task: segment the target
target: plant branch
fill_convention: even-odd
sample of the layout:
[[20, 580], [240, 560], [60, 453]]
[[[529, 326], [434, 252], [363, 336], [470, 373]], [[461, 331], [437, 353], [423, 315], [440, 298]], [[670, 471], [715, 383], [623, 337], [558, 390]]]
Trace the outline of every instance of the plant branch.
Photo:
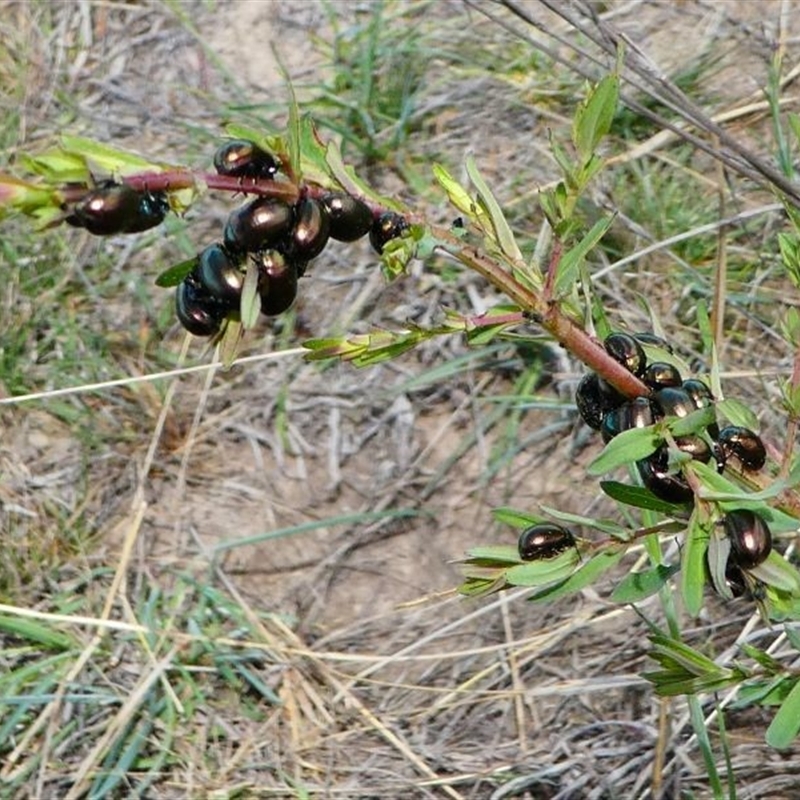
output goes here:
[[528, 317], [538, 323], [566, 349], [613, 386], [628, 397], [646, 396], [651, 392], [646, 385], [609, 355], [598, 341], [562, 312], [556, 302], [549, 302], [521, 283], [499, 263], [473, 246], [466, 245], [444, 228], [431, 227], [432, 234], [441, 242], [441, 249], [480, 275], [519, 306]]

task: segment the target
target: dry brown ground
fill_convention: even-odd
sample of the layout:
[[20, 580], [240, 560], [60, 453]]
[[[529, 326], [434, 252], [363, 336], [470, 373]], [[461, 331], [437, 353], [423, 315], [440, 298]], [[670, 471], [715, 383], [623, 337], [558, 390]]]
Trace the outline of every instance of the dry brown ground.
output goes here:
[[[205, 576], [259, 618], [268, 647], [278, 655], [263, 672], [284, 702], [281, 712], [253, 721], [226, 710], [226, 697], [198, 713], [197, 729], [220, 728], [204, 742], [188, 724], [182, 765], [145, 797], [303, 797], [291, 779], [317, 797], [650, 798], [654, 770], [664, 777], [655, 797], [678, 797], [682, 788], [710, 796], [682, 700], [659, 703], [638, 674], [645, 666], [646, 627], [632, 611], [609, 604], [602, 587], [548, 606], [531, 606], [515, 591], [488, 600], [464, 601], [450, 592], [460, 579], [455, 560], [472, 544], [513, 541], [513, 532], [492, 522], [491, 509], [502, 504], [531, 509], [542, 503], [578, 513], [596, 513], [604, 501], [583, 471], [599, 444], [580, 445], [580, 430], [568, 409], [525, 412], [517, 435], [526, 445], [489, 479], [485, 477], [504, 425], [487, 426], [492, 396], [510, 392], [521, 364], [503, 372], [477, 364], [436, 386], [406, 387], [410, 380], [467, 352], [461, 341], [433, 344], [390, 364], [359, 371], [348, 365], [315, 366], [294, 355], [163, 382], [111, 390], [68, 401], [92, 406], [94, 443], [51, 412], [47, 401], [1, 409], [0, 472], [6, 523], [12, 505], [48, 521], [54, 505], [95, 534], [65, 576], [118, 561], [125, 545], [134, 545], [124, 594], [175, 590], [177, 574]], [[152, 155], [197, 165], [208, 163], [220, 122], [220, 99], [285, 105], [276, 53], [300, 87], [330, 73], [310, 38], [330, 34], [320, 2], [235, 2], [229, 3], [64, 4], [53, 11], [54, 28], [45, 37], [38, 9], [23, 2], [0, 5], [40, 59], [29, 64], [23, 147], [42, 145], [61, 127], [62, 91], [72, 96], [75, 110], [65, 127]], [[410, 149], [457, 165], [471, 147], [505, 200], [520, 196], [522, 180], [548, 180], [554, 174], [543, 133], [562, 113], [518, 104], [521, 97], [536, 97], [535, 76], [510, 86], [479, 71], [438, 75], [433, 61], [424, 127]], [[303, 283], [294, 332], [265, 323], [245, 341], [243, 356], [294, 347], [296, 338], [433, 320], [444, 303], [493, 300], [481, 280], [466, 275], [449, 284], [420, 270], [387, 287], [366, 244], [330, 246]], [[610, 17], [668, 71], [711, 41], [721, 59], [705, 87], [719, 108], [735, 105], [759, 92], [765, 81], [767, 44], [780, 16], [798, 12], [796, 2], [611, 3]], [[151, 278], [185, 252], [168, 239], [134, 252], [125, 241], [99, 242], [73, 233], [73, 259], [62, 267], [74, 275], [103, 247], [117, 253], [130, 287], [101, 318], [82, 320], [112, 338], [115, 364], [130, 376], [153, 369], [152, 318], [136, 298], [135, 283], [157, 309], [172, 302]], [[734, 770], [743, 797], [800, 798], [798, 750], [777, 754], [762, 743], [768, 714], [751, 710], [728, 715]], [[476, 37], [498, 47], [511, 34], [458, 2], [430, 5], [447, 48]], [[742, 629], [751, 609], [711, 603], [697, 641], [722, 651]], [[196, 246], [217, 237], [227, 206], [211, 199], [189, 213], [188, 237]], [[554, 376], [538, 394], [567, 399], [581, 368], [562, 354], [552, 352]], [[325, 524], [336, 516], [400, 509], [416, 515], [353, 525]], [[235, 541], [315, 521], [321, 526], [303, 533], [238, 546]], [[54, 762], [30, 788], [64, 786], [61, 766]], [[341, 25], [351, 24], [364, 2], [332, 4]], [[158, 351], [177, 354], [183, 335], [173, 328]], [[134, 675], [143, 665], [130, 643], [119, 650]], [[730, 362], [750, 366], [753, 353], [732, 344]], [[660, 314], [669, 318], [680, 298], [656, 296]], [[188, 359], [199, 364], [212, 358], [195, 340]], [[373, 177], [391, 192], [400, 184], [380, 169]], [[65, 763], [79, 763], [94, 742], [90, 737]], [[643, 313], [628, 304], [621, 312], [642, 328]], [[53, 314], [65, 313], [77, 299], [55, 298]], [[534, 1], [529, 9], [567, 32]], [[763, 131], [737, 128], [762, 147]], [[155, 448], [151, 471], [142, 473], [147, 447]], [[415, 4], [391, 4], [398, 16]], [[644, 604], [645, 612], [660, 620], [656, 605]]]

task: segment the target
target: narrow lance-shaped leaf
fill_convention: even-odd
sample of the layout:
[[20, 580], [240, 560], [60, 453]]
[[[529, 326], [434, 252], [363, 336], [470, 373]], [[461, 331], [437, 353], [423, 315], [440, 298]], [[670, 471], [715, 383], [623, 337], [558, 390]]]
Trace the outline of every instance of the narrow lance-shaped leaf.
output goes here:
[[668, 418], [666, 422], [668, 428], [672, 433], [676, 437], [686, 436], [703, 430], [715, 421], [715, 412], [713, 407], [709, 407], [696, 410], [684, 417], [676, 417]]
[[572, 134], [573, 142], [583, 162], [589, 160], [603, 137], [609, 132], [617, 108], [619, 89], [619, 78], [615, 73], [606, 76], [591, 89], [586, 99], [579, 107], [574, 117]]
[[794, 686], [776, 714], [766, 733], [766, 742], [772, 747], [779, 749], [789, 747], [800, 731], [800, 680]]
[[667, 514], [672, 514], [682, 506], [662, 500], [643, 487], [625, 484], [613, 481], [602, 481], [599, 486], [603, 492], [613, 499], [626, 505]]
[[462, 213], [472, 218], [474, 211], [474, 203], [472, 198], [466, 189], [440, 164], [434, 163], [432, 168], [435, 179], [446, 193], [450, 202]]
[[533, 514], [508, 507], [500, 507], [492, 510], [492, 514], [498, 521], [513, 526], [511, 527], [522, 528], [545, 521], [544, 516]]
[[122, 176], [133, 174], [139, 172], [158, 172], [175, 167], [171, 165], [150, 161], [135, 154], [83, 137], [63, 135], [60, 140], [64, 153], [82, 158], [88, 166], [92, 173], [99, 172]]
[[616, 537], [627, 538], [627, 529], [614, 520], [599, 519], [571, 513], [543, 504], [539, 506], [549, 519], [569, 524], [579, 525], [600, 531]]
[[578, 278], [581, 264], [589, 252], [595, 247], [610, 228], [614, 218], [610, 217], [598, 220], [582, 240], [563, 255], [559, 262], [555, 285], [556, 294], [560, 295], [568, 293]]
[[192, 271], [197, 263], [197, 258], [194, 257], [173, 265], [158, 275], [155, 281], [156, 285], [162, 288], [169, 288], [179, 285]]
[[485, 545], [470, 548], [467, 552], [468, 557], [465, 563], [469, 563], [473, 560], [486, 561], [494, 561], [505, 563], [518, 564], [520, 560], [518, 550], [516, 546], [506, 545]]
[[571, 548], [566, 551], [552, 558], [542, 559], [528, 562], [512, 567], [506, 571], [506, 581], [513, 586], [544, 586], [549, 585], [568, 577], [574, 570], [575, 566], [579, 563], [580, 557], [575, 548]]
[[0, 615], [0, 629], [15, 636], [30, 642], [35, 642], [48, 648], [58, 650], [66, 650], [76, 645], [74, 639], [69, 635], [63, 632], [49, 627], [45, 624], [35, 620], [5, 615]]
[[679, 565], [671, 565], [661, 564], [642, 572], [631, 573], [616, 587], [611, 596], [612, 603], [638, 603], [659, 591], [667, 582], [680, 569]]
[[592, 558], [565, 580], [554, 586], [545, 588], [537, 592], [528, 599], [535, 601], [545, 601], [549, 602], [558, 598], [578, 591], [593, 583], [605, 572], [612, 568], [625, 555], [625, 549], [620, 547], [613, 547], [595, 554]]
[[258, 292], [258, 269], [255, 263], [249, 259], [242, 288], [240, 303], [240, 312], [242, 324], [245, 330], [252, 329], [256, 325], [261, 308], [261, 301]]
[[710, 674], [720, 674], [729, 672], [714, 661], [685, 643], [660, 634], [652, 634], [650, 638], [654, 648], [649, 655], [653, 658], [666, 666], [679, 666], [694, 676], [702, 676]]
[[688, 613], [696, 617], [702, 608], [706, 569], [705, 558], [708, 545], [708, 533], [696, 509], [692, 515], [685, 539], [685, 548], [682, 554], [682, 572], [681, 593]]
[[757, 432], [758, 428], [758, 419], [753, 411], [746, 405], [740, 401], [733, 398], [728, 398], [716, 403], [717, 412], [727, 419], [734, 425], [745, 427]]
[[624, 431], [613, 438], [602, 451], [587, 467], [588, 474], [595, 476], [602, 475], [616, 468], [645, 458], [655, 452], [661, 441], [660, 437], [656, 434], [656, 426], [643, 427]]
[[223, 334], [219, 344], [220, 359], [225, 369], [229, 369], [235, 360], [238, 353], [239, 344], [242, 338], [244, 330], [241, 320], [229, 318], [225, 320]]
[[766, 560], [750, 570], [754, 577], [783, 592], [789, 593], [795, 596], [800, 595], [800, 575], [795, 566], [788, 562], [783, 557], [773, 550], [769, 554]]
[[513, 234], [497, 201], [481, 175], [471, 154], [466, 160], [466, 170], [490, 219], [495, 234], [496, 240], [502, 251], [506, 256], [515, 261], [522, 262], [522, 256]]
[[378, 194], [374, 190], [358, 177], [353, 168], [344, 162], [338, 143], [332, 140], [326, 145], [326, 163], [331, 174], [343, 189], [350, 194], [370, 200], [384, 208], [390, 209], [401, 213], [405, 211], [404, 207], [396, 201]]

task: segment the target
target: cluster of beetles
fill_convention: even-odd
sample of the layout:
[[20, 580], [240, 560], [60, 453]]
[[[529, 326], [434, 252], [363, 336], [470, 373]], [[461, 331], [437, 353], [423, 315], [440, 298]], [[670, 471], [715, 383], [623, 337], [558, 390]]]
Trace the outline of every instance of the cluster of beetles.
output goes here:
[[[366, 236], [379, 254], [390, 240], [401, 235], [410, 226], [403, 216], [391, 211], [374, 212], [365, 202], [345, 192], [326, 192], [314, 197], [302, 186], [301, 198], [293, 204], [260, 195], [231, 212], [225, 224], [221, 241], [209, 245], [197, 255], [192, 269], [177, 288], [175, 298], [176, 315], [183, 327], [195, 336], [212, 336], [218, 333], [226, 318], [238, 316], [248, 260], [256, 265], [261, 312], [268, 316], [278, 315], [289, 309], [297, 295], [298, 279], [304, 275], [310, 261], [321, 253], [330, 239], [347, 242]], [[68, 210], [63, 221], [97, 235], [136, 233], [154, 227], [163, 221], [170, 208], [166, 193], [135, 189], [129, 185], [108, 180], [100, 182]], [[241, 179], [244, 192], [247, 180], [274, 179], [280, 171], [280, 162], [274, 155], [247, 140], [230, 140], [215, 152], [214, 166], [218, 174]]]
[[[269, 316], [284, 313], [296, 299], [298, 283], [312, 259], [320, 254], [330, 239], [348, 242], [367, 236], [376, 252], [410, 227], [404, 217], [391, 211], [374, 211], [360, 199], [343, 192], [318, 192], [312, 197], [305, 186], [295, 204], [259, 195], [231, 212], [224, 227], [222, 241], [210, 244], [198, 254], [190, 271], [175, 290], [176, 315], [185, 329], [197, 336], [217, 335], [226, 319], [238, 316], [248, 260], [256, 265], [261, 312]], [[713, 407], [714, 397], [704, 381], [682, 377], [675, 365], [660, 361], [648, 362], [643, 343], [672, 351], [667, 341], [648, 333], [631, 334], [616, 332], [602, 342], [609, 355], [649, 386], [649, 395], [628, 399], [594, 372], [583, 377], [576, 392], [576, 405], [585, 424], [600, 432], [605, 443], [627, 429], [650, 426], [665, 416], [683, 417], [699, 409]], [[162, 223], [170, 208], [166, 193], [135, 189], [129, 185], [109, 180], [100, 182], [66, 210], [64, 221], [98, 235], [137, 233]], [[674, 438], [675, 445], [694, 460], [712, 462], [721, 473], [730, 459], [736, 459], [744, 470], [761, 470], [767, 458], [763, 442], [753, 431], [736, 425], [719, 428], [715, 421], [701, 433]], [[722, 523], [731, 547], [725, 577], [733, 596], [747, 595], [749, 585], [743, 572], [765, 561], [772, 548], [771, 532], [763, 518], [745, 509], [727, 512]], [[282, 169], [278, 158], [248, 140], [231, 140], [215, 151], [214, 166], [218, 174], [241, 179], [244, 192], [247, 180], [274, 179]], [[651, 455], [635, 463], [643, 484], [658, 498], [676, 504], [693, 503], [693, 491], [681, 473], [670, 468], [666, 443]], [[519, 539], [519, 557], [525, 561], [552, 558], [577, 544], [570, 530], [552, 523], [540, 523], [525, 529]]]
[[[595, 373], [589, 373], [582, 378], [576, 392], [576, 404], [581, 417], [588, 426], [599, 431], [605, 443], [624, 431], [648, 426], [667, 416], [684, 417], [699, 409], [713, 407], [714, 397], [704, 382], [695, 378], [684, 379], [673, 364], [661, 361], [648, 362], [642, 344], [650, 344], [671, 352], [670, 344], [650, 333], [632, 334], [617, 332], [608, 336], [602, 343], [608, 354], [646, 384], [650, 390], [649, 395], [628, 399]], [[713, 462], [720, 474], [731, 459], [735, 459], [744, 470], [761, 470], [766, 460], [766, 449], [757, 433], [740, 426], [720, 427], [713, 421], [703, 432], [674, 439], [675, 445], [693, 459], [706, 463]], [[761, 564], [768, 556], [772, 547], [771, 533], [764, 519], [749, 509], [728, 511], [723, 520], [724, 530], [731, 546], [725, 575], [728, 586], [734, 596], [747, 595], [750, 587], [742, 572]], [[667, 444], [663, 444], [651, 455], [635, 463], [644, 486], [658, 498], [676, 504], [691, 504], [694, 499], [693, 491], [681, 473], [670, 469]], [[575, 538], [567, 528], [551, 523], [541, 523], [525, 528], [518, 541], [520, 559], [526, 561], [553, 557], [576, 545]]]

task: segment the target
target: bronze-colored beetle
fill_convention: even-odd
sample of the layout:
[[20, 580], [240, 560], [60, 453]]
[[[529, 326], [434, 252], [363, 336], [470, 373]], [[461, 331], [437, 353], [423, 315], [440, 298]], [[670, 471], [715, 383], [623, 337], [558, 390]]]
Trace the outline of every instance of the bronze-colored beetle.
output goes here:
[[539, 523], [526, 528], [519, 537], [518, 547], [520, 559], [527, 561], [551, 558], [565, 551], [569, 548], [575, 546], [575, 539], [572, 533], [566, 528], [553, 523]]
[[272, 179], [278, 171], [278, 163], [275, 157], [252, 142], [245, 140], [232, 140], [219, 147], [214, 156], [214, 165], [218, 174], [236, 177], [264, 178]]
[[608, 442], [617, 435], [626, 430], [645, 427], [653, 424], [654, 420], [651, 404], [649, 399], [645, 397], [637, 397], [608, 412], [603, 419], [601, 427], [601, 434], [604, 442]]
[[722, 451], [725, 461], [731, 456], [737, 457], [745, 468], [751, 470], [760, 470], [766, 462], [766, 449], [760, 437], [753, 431], [744, 427], [736, 426], [727, 426], [720, 431], [717, 438], [718, 444]]
[[209, 296], [229, 308], [235, 308], [239, 305], [244, 279], [244, 273], [240, 265], [221, 244], [212, 244], [205, 248], [198, 256], [198, 263], [194, 273], [197, 281]]
[[143, 232], [156, 226], [163, 221], [169, 208], [165, 193], [136, 190], [127, 184], [105, 181], [100, 183], [73, 206], [65, 221], [73, 227], [82, 227], [94, 235], [110, 235]]
[[370, 232], [373, 222], [373, 216], [371, 210], [365, 203], [346, 193], [337, 192], [323, 195], [320, 199], [323, 207], [328, 213], [330, 225], [330, 237], [336, 240], [345, 242], [354, 241], [366, 235]]
[[394, 212], [385, 212], [373, 221], [369, 234], [369, 242], [377, 253], [382, 254], [385, 246], [388, 242], [400, 236], [410, 227], [408, 221], [401, 215]]
[[611, 334], [604, 340], [603, 344], [606, 351], [612, 358], [638, 377], [643, 377], [647, 364], [647, 359], [643, 348], [634, 336], [621, 332]]
[[176, 314], [182, 326], [193, 335], [207, 337], [218, 333], [225, 317], [225, 309], [201, 288], [191, 276], [185, 279], [176, 287], [175, 302]]
[[259, 271], [258, 290], [261, 300], [261, 310], [265, 315], [272, 316], [280, 314], [287, 310], [293, 303], [297, 295], [298, 279], [298, 269], [294, 262], [276, 250], [264, 250], [256, 254], [254, 259]]
[[668, 502], [677, 503], [686, 503], [694, 501], [694, 494], [688, 483], [680, 473], [670, 473], [668, 467], [668, 448], [664, 445], [647, 458], [636, 462], [639, 473], [646, 488], [650, 490], [655, 496]]
[[646, 366], [643, 378], [644, 383], [652, 389], [656, 390], [668, 387], [680, 387], [682, 382], [681, 376], [677, 368], [672, 364], [665, 362], [653, 362]]
[[739, 509], [727, 513], [723, 521], [725, 531], [730, 541], [731, 549], [729, 560], [735, 565], [743, 569], [749, 569], [762, 563], [768, 556], [772, 548], [772, 539], [771, 532], [766, 522], [753, 511], [746, 509]]
[[295, 222], [291, 235], [291, 243], [288, 248], [294, 257], [308, 261], [318, 255], [324, 250], [329, 238], [329, 220], [328, 213], [318, 201], [307, 197], [295, 206]]
[[589, 372], [580, 381], [576, 391], [576, 404], [581, 417], [587, 425], [595, 430], [600, 430], [605, 416], [609, 412], [625, 399], [620, 394], [613, 395], [605, 389], [614, 388], [602, 381], [596, 373]]
[[230, 213], [224, 229], [223, 237], [225, 248], [234, 253], [256, 252], [261, 249], [275, 245], [291, 228], [294, 221], [292, 207], [279, 200], [259, 197]]

